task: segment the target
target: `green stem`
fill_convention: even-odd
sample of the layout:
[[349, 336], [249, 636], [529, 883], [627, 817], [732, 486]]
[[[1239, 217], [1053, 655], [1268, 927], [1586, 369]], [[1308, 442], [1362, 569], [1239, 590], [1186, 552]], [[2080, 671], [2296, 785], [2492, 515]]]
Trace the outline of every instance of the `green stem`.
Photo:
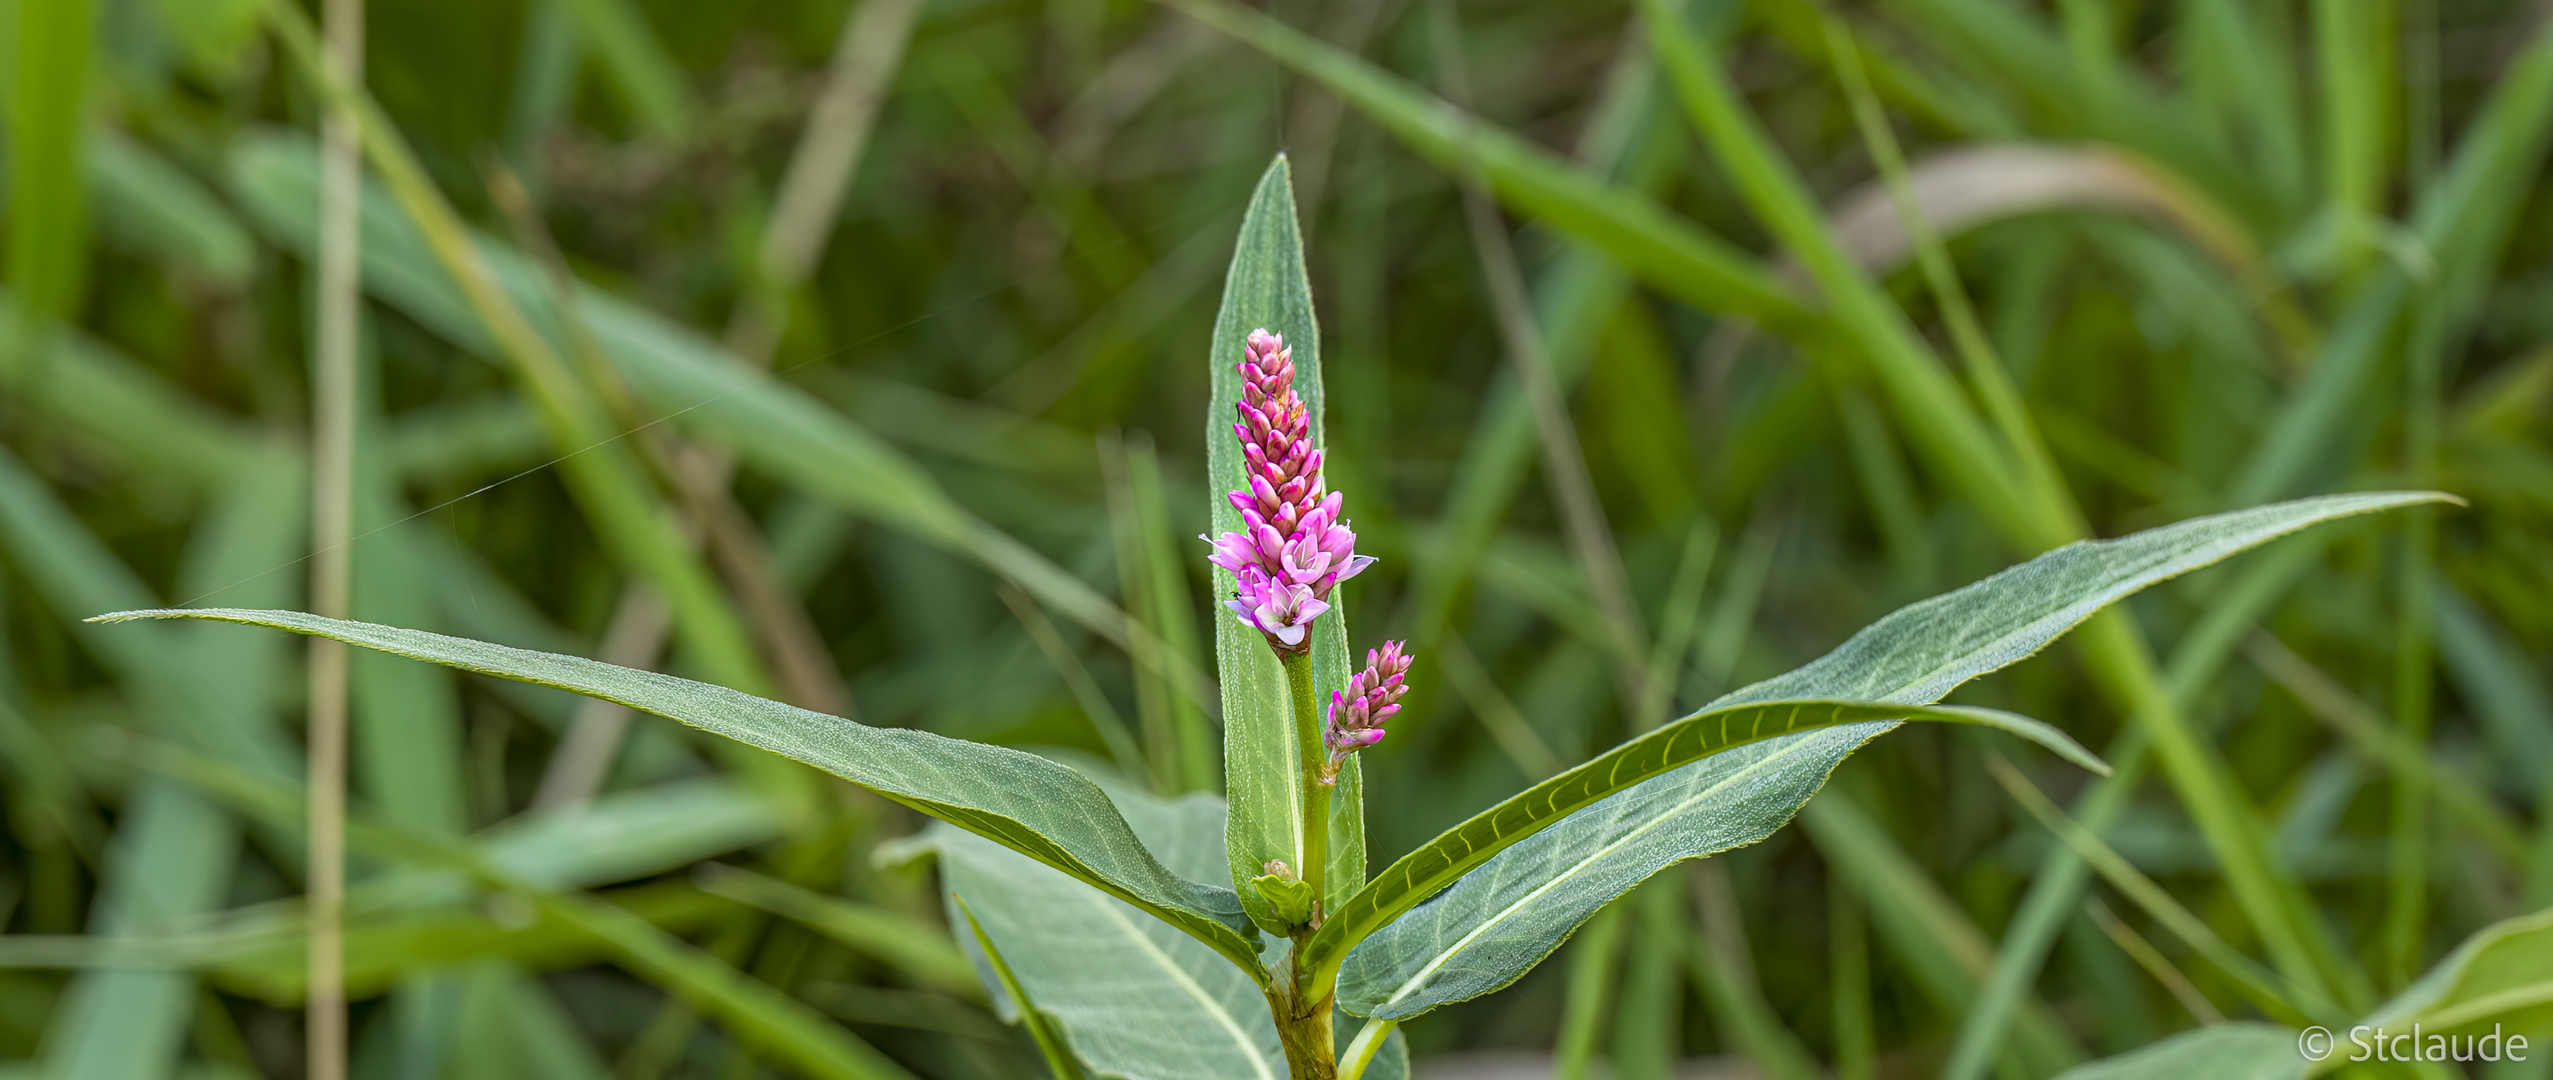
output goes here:
[[[1292, 931], [1297, 956], [1325, 915], [1331, 787], [1324, 782], [1327, 753], [1315, 695], [1313, 661], [1309, 650], [1278, 653], [1287, 678], [1295, 729], [1301, 799], [1297, 824], [1300, 834], [1298, 875], [1313, 897], [1309, 921]], [[1290, 958], [1280, 970], [1270, 998], [1293, 1080], [1334, 1080], [1336, 1064], [1332, 1026], [1332, 991], [1325, 981], [1315, 987]]]
[[1389, 1034], [1397, 1025], [1397, 1021], [1379, 1018], [1368, 1021], [1343, 1054], [1338, 1070], [1338, 1080], [1359, 1080], [1384, 1044]]
[[1299, 826], [1302, 835], [1299, 850], [1302, 865], [1295, 868], [1302, 881], [1310, 886], [1315, 905], [1313, 923], [1319, 922], [1325, 893], [1329, 832], [1330, 786], [1324, 782], [1327, 753], [1317, 706], [1311, 653], [1307, 650], [1280, 654], [1289, 687], [1296, 734], [1301, 793]]

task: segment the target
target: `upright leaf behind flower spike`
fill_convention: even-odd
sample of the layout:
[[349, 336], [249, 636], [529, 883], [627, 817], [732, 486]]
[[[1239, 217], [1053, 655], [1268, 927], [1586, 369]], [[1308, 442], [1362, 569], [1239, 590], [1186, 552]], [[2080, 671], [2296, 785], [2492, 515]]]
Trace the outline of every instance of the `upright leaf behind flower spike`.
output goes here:
[[[1236, 369], [1253, 330], [1263, 328], [1283, 338], [1292, 351], [1295, 390], [1306, 403], [1314, 445], [1322, 443], [1324, 398], [1319, 339], [1286, 160], [1280, 155], [1264, 173], [1243, 220], [1207, 362], [1213, 383], [1207, 410], [1211, 536], [1244, 529], [1242, 514], [1221, 493], [1250, 487], [1242, 449], [1233, 437], [1234, 403], [1243, 398], [1243, 377]], [[1254, 922], [1281, 934], [1285, 926], [1251, 882], [1273, 861], [1302, 865], [1301, 768], [1284, 672], [1261, 634], [1224, 613], [1220, 603], [1238, 591], [1237, 577], [1219, 566], [1212, 571], [1217, 605], [1213, 618], [1225, 715], [1226, 778], [1230, 810], [1227, 845], [1234, 885]], [[1341, 772], [1331, 803], [1328, 882], [1332, 907], [1365, 881], [1360, 771], [1352, 759]], [[1311, 623], [1310, 644], [1318, 687], [1343, 688], [1350, 673], [1343, 597], [1333, 592], [1328, 610]]]

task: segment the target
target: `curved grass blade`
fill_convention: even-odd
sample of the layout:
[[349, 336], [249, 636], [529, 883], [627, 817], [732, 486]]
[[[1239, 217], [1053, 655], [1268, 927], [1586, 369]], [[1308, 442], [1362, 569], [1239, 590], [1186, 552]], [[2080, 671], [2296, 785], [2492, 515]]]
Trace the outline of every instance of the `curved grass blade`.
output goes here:
[[[1648, 782], [1728, 750], [1824, 729], [1914, 719], [1976, 724], [2020, 735], [2090, 769], [2106, 774], [2109, 768], [2061, 731], [2030, 718], [1988, 709], [1837, 700], [1802, 700], [1744, 704], [1695, 714], [1620, 746], [1480, 813], [1391, 865], [1329, 918], [1306, 948], [1301, 965], [1319, 980], [1337, 968], [1340, 954], [1509, 848], [1560, 821]], [[1797, 807], [1785, 807], [1761, 833], [1769, 834]], [[1675, 803], [1661, 810], [1666, 816], [1688, 804]], [[1635, 833], [1668, 821], [1664, 815]], [[1863, 738], [1886, 729], [1873, 726]], [[1356, 1008], [1343, 994], [1343, 1006]]]
[[119, 612], [92, 621], [196, 617], [310, 634], [473, 672], [564, 689], [680, 721], [819, 768], [1044, 862], [1169, 922], [1226, 956], [1257, 980], [1265, 977], [1236, 898], [1227, 890], [1187, 881], [1169, 871], [1140, 843], [1104, 792], [1066, 767], [1018, 751], [946, 738], [920, 731], [874, 728], [708, 684], [567, 656], [294, 612], [209, 608]]
[[[1727, 714], [1736, 706], [1815, 701], [1836, 705], [1855, 701], [1863, 711], [1792, 729], [1920, 715], [1903, 707], [1933, 702], [1966, 681], [2030, 656], [2101, 608], [2138, 590], [2318, 522], [2392, 507], [2450, 499], [2434, 493], [2374, 493], [2314, 498], [2195, 519], [2113, 540], [2071, 544], [1957, 590], [1907, 606], [1872, 624], [1826, 656], [1784, 675], [1735, 691], [1699, 713], [1504, 802], [1410, 853], [1338, 909], [1309, 943], [1299, 966], [1317, 980], [1329, 979], [1357, 942], [1508, 847], [1580, 810], [1678, 767], [1626, 771], [1611, 785], [1596, 785], [1589, 769], [1643, 761], [1637, 748], [1655, 739], [1697, 739], [1694, 721]], [[1743, 743], [1731, 742], [1680, 759], [1685, 767], [1712, 751]], [[1591, 834], [1579, 840], [1600, 848], [1615, 840]], [[1973, 719], [1964, 712], [1927, 718]]]

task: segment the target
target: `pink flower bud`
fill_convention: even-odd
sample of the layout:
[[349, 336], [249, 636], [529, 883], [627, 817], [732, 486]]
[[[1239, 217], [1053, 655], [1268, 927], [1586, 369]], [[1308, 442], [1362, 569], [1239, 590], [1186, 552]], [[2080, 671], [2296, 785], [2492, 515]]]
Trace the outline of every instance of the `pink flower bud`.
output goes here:
[[1350, 753], [1375, 745], [1385, 736], [1384, 724], [1400, 710], [1400, 700], [1406, 693], [1405, 677], [1411, 663], [1401, 642], [1387, 642], [1381, 649], [1368, 651], [1368, 667], [1352, 677], [1346, 690], [1333, 691], [1325, 719], [1325, 740], [1331, 753], [1327, 771], [1334, 776]]

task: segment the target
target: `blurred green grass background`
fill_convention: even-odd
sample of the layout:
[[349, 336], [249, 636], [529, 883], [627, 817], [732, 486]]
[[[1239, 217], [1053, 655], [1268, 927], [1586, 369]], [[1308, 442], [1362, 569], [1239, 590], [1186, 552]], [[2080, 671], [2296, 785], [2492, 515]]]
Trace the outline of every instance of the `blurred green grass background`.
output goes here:
[[[1810, 659], [1889, 608], [1976, 578], [2054, 542], [2017, 507], [2071, 501], [2099, 536], [2318, 490], [2438, 486], [2472, 506], [2346, 526], [2165, 589], [2132, 605], [2204, 757], [2124, 789], [2108, 839], [2236, 947], [2280, 961], [2293, 940], [2344, 998], [2392, 991], [2479, 925], [2553, 902], [2553, 200], [2540, 172], [2553, 123], [2553, 42], [2543, 4], [2425, 0], [1568, 4], [1275, 0], [1264, 19], [1210, 0], [753, 0], [372, 0], [364, 81], [414, 174], [380, 167], [364, 204], [354, 616], [660, 667], [895, 726], [1100, 757], [1168, 792], [1217, 786], [1203, 699], [1206, 338], [1242, 203], [1272, 151], [1292, 156], [1322, 326], [1333, 476], [1379, 564], [1352, 589], [1359, 648], [1406, 635], [1426, 658], [1394, 738], [1366, 757], [1372, 857], [1387, 860], [1520, 786], [1728, 689]], [[305, 607], [319, 94], [262, 0], [14, 0], [6, 14], [7, 258], [0, 345], [0, 1075], [301, 1076], [301, 646], [229, 627], [81, 625], [90, 613], [167, 604]], [[349, 968], [359, 1077], [745, 1077], [863, 1043], [919, 1077], [1037, 1075], [1027, 1037], [995, 1021], [940, 925], [929, 879], [871, 863], [915, 816], [733, 748], [554, 694], [370, 655], [355, 657]], [[2243, 1008], [2234, 982], [2115, 894], [2026, 911], [2051, 841], [1987, 776], [1990, 739], [1927, 729], [1888, 740], [1843, 769], [1797, 830], [1654, 879], [1518, 987], [1409, 1026], [1421, 1076], [1483, 1076], [1501, 1052], [1571, 1075], [1663, 1078], [1704, 1057], [1786, 1078], [1936, 1075], [1983, 1010], [1998, 1076], [2041, 1076]], [[2111, 668], [2069, 645], [1962, 696], [2050, 719], [2097, 748], [2131, 726]], [[1756, 126], [1680, 98], [1657, 29], [1720, 67]], [[1980, 1004], [1998, 951], [2048, 950], [2017, 1000]], [[486, 265], [459, 278], [432, 243], [474, 228]], [[1991, 474], [1960, 467], [1970, 429], [1994, 432]], [[2037, 759], [2023, 767], [2063, 800], [2084, 778]], [[470, 860], [494, 860], [526, 888], [474, 887]], [[522, 312], [530, 343], [491, 321], [485, 293]], [[1958, 397], [1928, 409], [1914, 368]], [[1920, 211], [1910, 234], [1883, 170]]]

